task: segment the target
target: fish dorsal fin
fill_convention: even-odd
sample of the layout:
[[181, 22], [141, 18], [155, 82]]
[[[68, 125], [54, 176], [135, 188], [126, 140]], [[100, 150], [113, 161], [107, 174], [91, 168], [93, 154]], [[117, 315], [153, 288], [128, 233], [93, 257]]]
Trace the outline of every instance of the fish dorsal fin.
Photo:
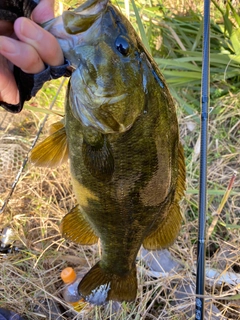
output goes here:
[[98, 239], [98, 238], [90, 225], [86, 220], [82, 214], [80, 209], [78, 205], [77, 205], [67, 214], [66, 214], [62, 220], [60, 227], [60, 231], [61, 231], [63, 237], [69, 240], [82, 245], [91, 245], [97, 243]]
[[50, 129], [53, 133], [35, 147], [32, 149], [30, 156], [30, 160], [34, 165], [42, 167], [55, 167], [63, 164], [68, 158], [68, 149], [67, 138], [65, 128], [61, 122], [57, 122], [57, 123], [53, 125]]
[[88, 137], [84, 136], [82, 148], [83, 158], [84, 163], [89, 172], [97, 179], [101, 181], [110, 181], [112, 177], [114, 170], [114, 159], [111, 147], [106, 135], [100, 134], [95, 141], [90, 141]]
[[167, 248], [172, 245], [177, 236], [180, 229], [182, 220], [182, 216], [179, 205], [179, 202], [182, 198], [184, 194], [186, 177], [184, 155], [182, 146], [180, 143], [179, 147], [178, 162], [178, 173], [176, 189], [173, 200], [164, 218], [162, 219], [158, 228], [148, 236], [144, 239], [143, 244], [144, 248], [150, 250], [157, 250]]

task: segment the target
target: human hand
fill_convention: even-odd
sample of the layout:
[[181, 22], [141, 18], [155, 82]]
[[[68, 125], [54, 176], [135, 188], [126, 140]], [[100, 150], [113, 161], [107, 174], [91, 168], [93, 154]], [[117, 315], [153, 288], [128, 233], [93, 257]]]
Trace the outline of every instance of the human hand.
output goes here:
[[13, 73], [13, 65], [17, 66], [25, 72], [33, 74], [41, 72], [45, 69], [45, 64], [52, 66], [62, 65], [64, 61], [63, 53], [55, 37], [38, 25], [36, 23], [42, 23], [53, 18], [54, 16], [54, 0], [42, 0], [33, 11], [32, 16], [32, 20], [22, 17], [17, 19], [14, 24], [6, 21], [0, 21], [0, 100], [10, 104], [19, 104], [19, 94], [17, 85]]

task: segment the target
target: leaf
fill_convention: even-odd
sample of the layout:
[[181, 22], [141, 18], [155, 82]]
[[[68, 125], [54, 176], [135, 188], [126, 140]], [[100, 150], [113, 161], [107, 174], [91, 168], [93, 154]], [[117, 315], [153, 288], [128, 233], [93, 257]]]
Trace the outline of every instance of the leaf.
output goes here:
[[231, 9], [236, 22], [237, 22], [237, 23], [240, 28], [240, 17], [232, 5], [230, 1], [228, 1], [228, 5], [229, 5]]
[[184, 62], [184, 59], [186, 58], [172, 59], [167, 59], [155, 58], [156, 63], [158, 64], [160, 68], [174, 69], [176, 67], [179, 69], [184, 69], [194, 71], [201, 72], [201, 68], [198, 66], [191, 64], [193, 63]]
[[235, 300], [239, 300], [240, 298], [240, 294], [234, 294], [236, 295], [228, 296], [224, 296], [223, 299], [228, 301]]
[[134, 11], [136, 18], [138, 26], [140, 32], [141, 38], [145, 47], [149, 52], [150, 54], [151, 52], [151, 51], [144, 28], [143, 24], [141, 19], [137, 8], [134, 0], [131, 0]]
[[231, 35], [230, 39], [232, 43], [234, 50], [236, 54], [236, 55], [240, 55], [240, 28], [239, 28], [235, 30], [234, 30]]
[[195, 51], [195, 50], [197, 47], [203, 34], [203, 18], [202, 21], [201, 21], [199, 30], [197, 34], [191, 50], [191, 51]]
[[192, 118], [190, 118], [198, 123], [200, 123], [200, 118], [198, 114], [196, 114], [196, 109], [191, 106], [190, 104], [180, 97], [180, 96], [172, 86], [170, 86], [170, 90], [172, 95], [174, 98], [188, 114], [192, 116]]
[[215, 1], [216, 0], [212, 0], [212, 1], [215, 6], [220, 12], [223, 16], [224, 14], [224, 12], [220, 7]]
[[129, 19], [130, 15], [129, 1], [128, 0], [124, 0], [125, 10], [127, 18]]
[[176, 77], [180, 83], [182, 78], [183, 82], [185, 79], [193, 79], [193, 80], [197, 79], [201, 79], [201, 71], [199, 72], [184, 71], [178, 70], [170, 70], [172, 71], [165, 70], [164, 73], [166, 75], [171, 75], [171, 77]]
[[227, 13], [223, 15], [224, 23], [225, 31], [226, 29], [228, 33], [230, 37], [231, 33], [232, 35], [232, 28], [233, 26], [231, 21], [228, 17], [228, 13]]
[[[236, 56], [238, 55], [229, 55], [229, 57], [230, 59], [238, 64], [239, 64], [240, 64], [240, 55]], [[238, 65], [239, 69], [240, 67], [239, 65]]]
[[[208, 195], [214, 195], [216, 196], [223, 195], [225, 194], [225, 190], [214, 190], [208, 189], [207, 192]], [[199, 190], [197, 189], [187, 189], [186, 192], [186, 194], [199, 194]], [[237, 195], [239, 194], [239, 190], [237, 191], [231, 191], [230, 194], [233, 195]]]
[[31, 106], [26, 104], [24, 107], [26, 109], [30, 110], [34, 112], [39, 112], [44, 114], [48, 114], [61, 116], [63, 117], [65, 113], [63, 112], [65, 111], [59, 111], [58, 109], [58, 111], [47, 109]]

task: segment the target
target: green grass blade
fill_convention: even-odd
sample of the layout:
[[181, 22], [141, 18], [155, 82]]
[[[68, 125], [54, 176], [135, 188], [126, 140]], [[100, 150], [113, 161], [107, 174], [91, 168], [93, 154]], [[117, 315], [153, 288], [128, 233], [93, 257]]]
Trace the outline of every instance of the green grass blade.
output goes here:
[[171, 77], [176, 77], [181, 83], [181, 79], [187, 79], [192, 80], [201, 79], [201, 72], [181, 71], [183, 70], [165, 70], [164, 73], [166, 75], [171, 75]]
[[240, 17], [232, 5], [230, 1], [228, 1], [228, 4], [230, 7], [236, 22], [237, 22], [237, 23], [240, 28]]
[[234, 30], [231, 35], [230, 39], [232, 43], [234, 50], [236, 54], [236, 55], [240, 55], [240, 28], [239, 28], [235, 30]]
[[59, 111], [49, 110], [51, 109], [46, 109], [38, 107], [31, 106], [26, 104], [23, 108], [34, 112], [35, 113], [39, 112], [45, 114], [49, 114], [53, 115], [64, 116], [64, 111], [62, 111], [62, 112], [58, 110]]
[[192, 47], [191, 51], [195, 51], [197, 47], [198, 46], [203, 34], [203, 18], [200, 24], [200, 27], [194, 42]]
[[200, 66], [193, 65], [192, 63], [184, 62], [184, 59], [186, 58], [172, 59], [167, 59], [155, 58], [156, 63], [158, 64], [160, 68], [175, 69], [173, 68], [184, 69], [194, 71], [201, 72], [201, 70]]
[[131, 0], [132, 5], [133, 7], [137, 22], [138, 27], [140, 32], [141, 38], [145, 47], [149, 52], [150, 54], [151, 52], [151, 50], [149, 44], [144, 28], [143, 24], [141, 19], [137, 8], [134, 0]]

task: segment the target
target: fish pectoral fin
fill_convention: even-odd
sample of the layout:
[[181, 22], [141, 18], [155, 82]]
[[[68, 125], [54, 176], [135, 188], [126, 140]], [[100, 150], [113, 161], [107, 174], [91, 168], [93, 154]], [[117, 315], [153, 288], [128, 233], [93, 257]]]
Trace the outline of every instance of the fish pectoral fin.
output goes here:
[[49, 135], [51, 135], [61, 129], [65, 127], [64, 122], [64, 118], [62, 118], [62, 120], [56, 122], [51, 124], [49, 130]]
[[83, 216], [78, 205], [77, 205], [67, 214], [63, 218], [60, 226], [60, 230], [63, 237], [69, 240], [82, 245], [90, 245], [94, 244], [98, 242], [98, 238], [90, 225]]
[[178, 160], [178, 175], [176, 184], [176, 188], [173, 201], [165, 215], [161, 221], [158, 229], [153, 232], [148, 236], [144, 239], [143, 244], [144, 248], [150, 250], [164, 249], [172, 245], [177, 236], [180, 229], [182, 220], [182, 216], [181, 211], [179, 206], [179, 202], [182, 198], [184, 194], [185, 188], [186, 173], [185, 168], [185, 163], [183, 149], [182, 145], [180, 143], [179, 147]]
[[108, 141], [107, 142], [107, 137], [103, 136], [102, 139], [103, 140], [101, 145], [100, 146], [98, 145], [94, 146], [83, 140], [82, 150], [83, 152], [83, 160], [85, 165], [88, 170], [92, 175], [92, 176], [101, 181], [110, 181], [112, 177], [114, 170], [114, 158], [113, 156], [111, 147]]
[[135, 265], [130, 272], [126, 274], [122, 275], [116, 274], [109, 272], [105, 271], [103, 267], [101, 261], [100, 261], [92, 267], [88, 273], [84, 276], [79, 285], [78, 289], [81, 296], [88, 302], [95, 305], [101, 305], [110, 300], [119, 301], [134, 301], [136, 297], [137, 291], [137, 284], [136, 269]]
[[30, 154], [30, 160], [34, 165], [42, 167], [55, 167], [61, 165], [68, 160], [68, 149], [67, 138], [65, 128], [62, 123], [61, 129], [56, 130], [52, 129], [53, 133], [51, 135], [34, 147]]

